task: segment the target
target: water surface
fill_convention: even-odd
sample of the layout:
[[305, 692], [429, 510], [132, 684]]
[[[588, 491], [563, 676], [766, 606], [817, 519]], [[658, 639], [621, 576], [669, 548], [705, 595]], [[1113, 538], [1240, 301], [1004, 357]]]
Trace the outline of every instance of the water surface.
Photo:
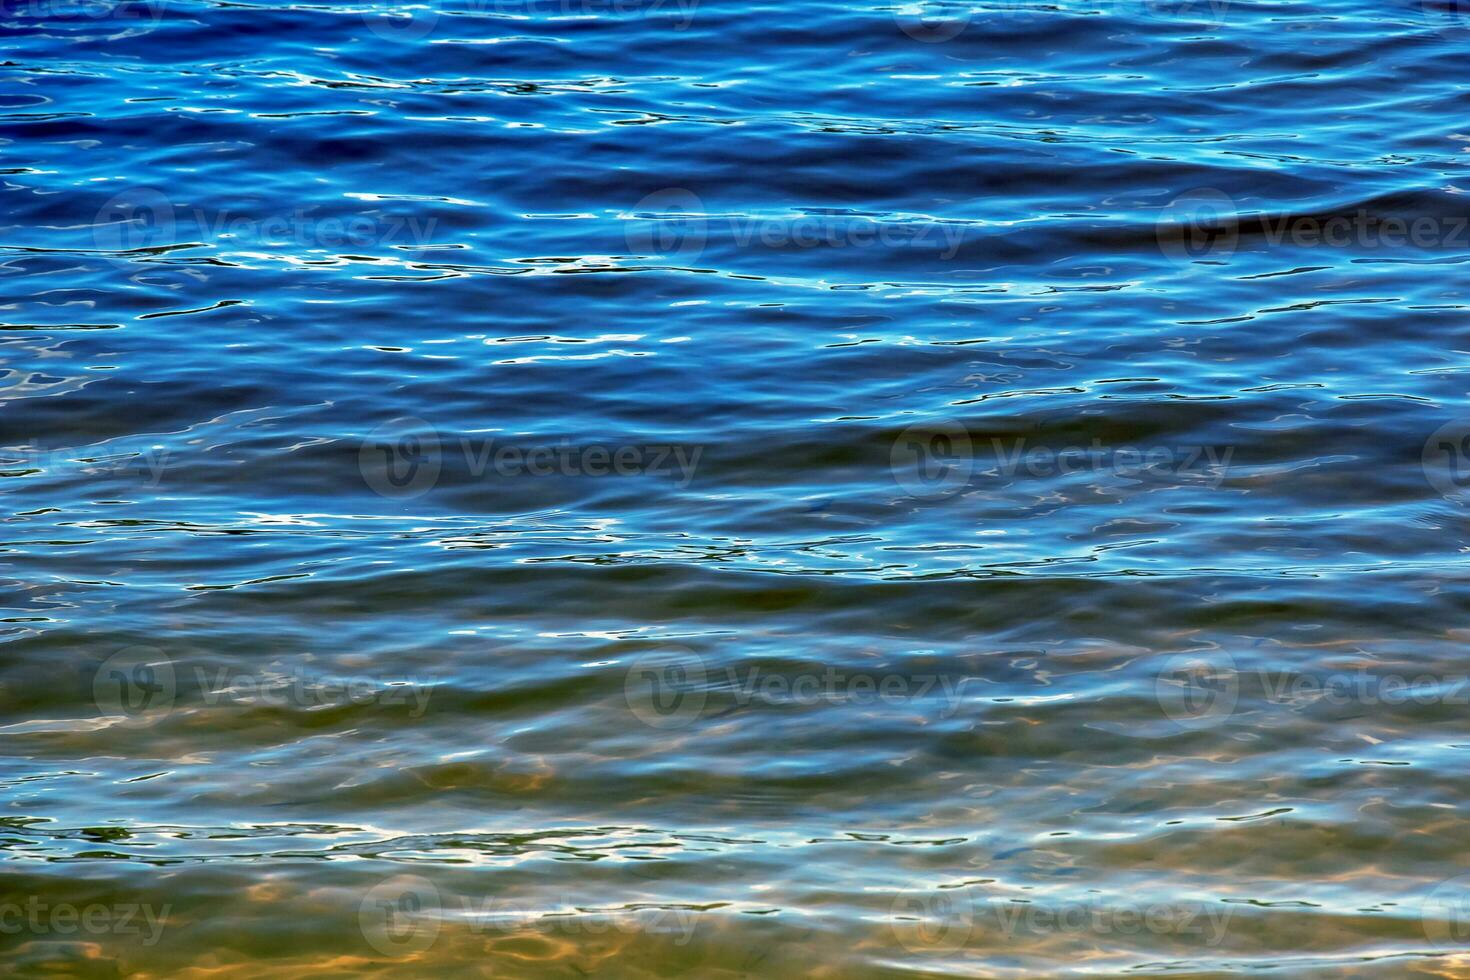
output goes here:
[[5, 0], [0, 67], [0, 642], [0, 951], [16, 977], [995, 977], [1470, 976], [1470, 878], [1461, 878], [1470, 784], [1467, 258], [1467, 17], [1455, 2], [952, 3], [523, 0], [381, 3]]

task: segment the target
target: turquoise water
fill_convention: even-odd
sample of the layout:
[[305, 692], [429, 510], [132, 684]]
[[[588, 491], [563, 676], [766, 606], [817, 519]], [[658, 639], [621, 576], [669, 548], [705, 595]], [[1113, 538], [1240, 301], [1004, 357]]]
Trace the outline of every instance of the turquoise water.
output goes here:
[[16, 977], [651, 977], [1470, 976], [1470, 880], [1462, 863], [1470, 788], [1470, 498], [1466, 8], [1451, 3], [1036, 3], [909, 6], [692, 0], [425, 0], [424, 4], [5, 0], [0, 28], [0, 588], [0, 963]]

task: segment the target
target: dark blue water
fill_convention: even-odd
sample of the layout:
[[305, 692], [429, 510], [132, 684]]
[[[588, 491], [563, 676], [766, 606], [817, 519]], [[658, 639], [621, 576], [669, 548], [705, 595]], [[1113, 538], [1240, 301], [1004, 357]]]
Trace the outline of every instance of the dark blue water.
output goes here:
[[648, 977], [1469, 976], [1470, 549], [1470, 157], [1470, 12], [1453, 0], [1380, 2], [736, 3], [729, 0], [427, 0], [418, 4], [3, 0], [0, 60], [0, 958], [17, 977]]

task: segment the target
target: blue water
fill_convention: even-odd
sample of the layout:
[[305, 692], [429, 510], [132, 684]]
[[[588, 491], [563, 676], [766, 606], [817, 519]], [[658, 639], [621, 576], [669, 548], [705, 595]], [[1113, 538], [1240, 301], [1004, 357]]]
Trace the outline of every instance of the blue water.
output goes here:
[[1470, 798], [1470, 413], [1468, 11], [1453, 0], [1379, 2], [734, 3], [727, 0], [429, 0], [419, 4], [3, 0], [0, 71], [0, 957], [17, 976], [302, 977], [1470, 976], [1470, 877], [1462, 877]]

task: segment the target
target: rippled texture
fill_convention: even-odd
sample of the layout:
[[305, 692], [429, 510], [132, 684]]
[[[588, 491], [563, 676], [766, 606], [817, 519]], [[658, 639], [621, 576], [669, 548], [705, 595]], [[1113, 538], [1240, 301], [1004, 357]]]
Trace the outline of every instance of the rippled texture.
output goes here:
[[[1467, 85], [1470, 19], [1455, 2], [883, 4], [440, 0], [426, 4], [5, 0], [0, 69], [0, 511], [1, 960], [16, 976], [303, 977], [1470, 976], [1470, 886], [1460, 879], [1470, 795], [1465, 504]], [[1385, 678], [1407, 678], [1424, 697], [1389, 697]], [[1392, 220], [1420, 233], [1384, 245]]]

